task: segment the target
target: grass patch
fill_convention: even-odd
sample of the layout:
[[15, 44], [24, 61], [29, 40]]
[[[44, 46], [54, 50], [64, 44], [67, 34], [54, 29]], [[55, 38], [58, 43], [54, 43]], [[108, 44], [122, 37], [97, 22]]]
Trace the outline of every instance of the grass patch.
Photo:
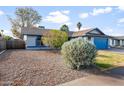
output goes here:
[[114, 66], [110, 64], [108, 64], [102, 63], [98, 62], [100, 63], [96, 63], [96, 65], [104, 69], [109, 68]]
[[124, 54], [121, 54], [109, 51], [98, 51], [96, 59], [96, 63], [95, 64], [100, 67], [104, 69], [105, 69], [112, 67], [116, 67], [114, 66], [121, 62], [124, 62]]

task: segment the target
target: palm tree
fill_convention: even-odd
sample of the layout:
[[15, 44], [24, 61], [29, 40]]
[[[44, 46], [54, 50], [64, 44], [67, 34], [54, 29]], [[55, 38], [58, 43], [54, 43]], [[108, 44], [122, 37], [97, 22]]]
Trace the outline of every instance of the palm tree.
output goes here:
[[81, 22], [78, 22], [77, 25], [78, 30], [80, 30], [81, 26], [82, 26]]
[[1, 30], [1, 35], [3, 35], [4, 30]]

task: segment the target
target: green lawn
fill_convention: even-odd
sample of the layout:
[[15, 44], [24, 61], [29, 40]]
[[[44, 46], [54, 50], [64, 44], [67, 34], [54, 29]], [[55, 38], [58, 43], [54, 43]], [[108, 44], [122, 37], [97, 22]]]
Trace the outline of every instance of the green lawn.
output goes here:
[[96, 59], [96, 65], [104, 69], [106, 69], [112, 67], [116, 67], [118, 63], [123, 62], [124, 62], [124, 54], [114, 53], [116, 52], [104, 51], [98, 51]]

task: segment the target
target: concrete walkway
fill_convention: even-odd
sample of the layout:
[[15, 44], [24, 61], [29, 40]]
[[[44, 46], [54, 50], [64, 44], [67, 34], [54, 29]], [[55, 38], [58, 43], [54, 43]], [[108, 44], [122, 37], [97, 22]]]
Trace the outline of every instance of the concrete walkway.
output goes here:
[[97, 75], [93, 75], [91, 76], [87, 76], [89, 77], [82, 78], [72, 81], [59, 85], [62, 86], [124, 86], [124, 80], [119, 79], [111, 77], [105, 76], [103, 76], [99, 75], [101, 76]]
[[123, 85], [124, 87], [124, 63], [120, 64], [121, 66], [116, 68], [105, 71], [102, 73], [98, 75], [91, 75], [87, 77], [83, 78], [82, 78], [75, 80], [62, 84], [62, 86], [122, 86]]

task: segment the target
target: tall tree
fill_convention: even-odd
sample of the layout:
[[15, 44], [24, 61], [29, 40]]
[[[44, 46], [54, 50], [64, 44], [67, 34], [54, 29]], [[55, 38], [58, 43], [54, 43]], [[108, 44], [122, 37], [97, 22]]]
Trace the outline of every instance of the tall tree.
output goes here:
[[9, 16], [9, 21], [10, 21], [12, 25], [12, 29], [11, 30], [14, 36], [20, 37], [20, 31], [21, 27], [30, 27], [39, 23], [40, 22], [42, 17], [40, 15], [37, 11], [31, 8], [17, 8], [15, 12], [16, 19], [15, 17], [15, 19], [10, 17]]
[[69, 31], [69, 27], [65, 24], [61, 26], [60, 30], [63, 31], [68, 32]]
[[82, 26], [81, 22], [78, 22], [77, 25], [78, 30], [80, 30]]

